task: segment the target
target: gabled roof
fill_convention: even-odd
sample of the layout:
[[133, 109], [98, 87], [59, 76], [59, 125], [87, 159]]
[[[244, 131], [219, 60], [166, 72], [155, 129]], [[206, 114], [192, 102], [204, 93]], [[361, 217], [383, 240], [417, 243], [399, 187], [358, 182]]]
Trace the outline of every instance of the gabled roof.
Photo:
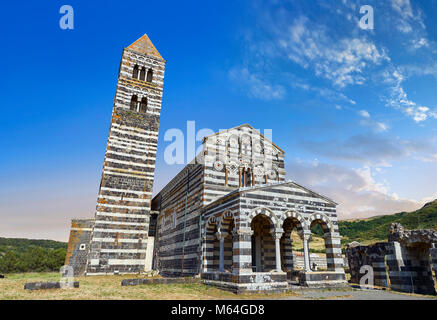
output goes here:
[[325, 200], [331, 203], [331, 204], [338, 205], [338, 203], [337, 203], [331, 199], [318, 193], [303, 186], [298, 184], [295, 182], [291, 180], [287, 180], [282, 182], [277, 182], [249, 187], [240, 188], [239, 191], [241, 192], [248, 191], [270, 187], [275, 186], [290, 184], [294, 186], [302, 189], [308, 192], [309, 193], [316, 195], [316, 196]]
[[275, 182], [267, 184], [263, 184], [250, 187], [243, 187], [236, 189], [221, 197], [216, 199], [202, 208], [205, 209], [213, 205], [218, 202], [230, 197], [235, 196], [244, 192], [248, 192], [259, 189], [271, 188], [272, 187], [284, 185], [291, 185], [302, 189], [336, 206], [339, 204], [327, 197], [319, 194], [290, 180], [287, 181]]
[[128, 45], [128, 49], [130, 49], [139, 53], [155, 57], [161, 60], [164, 60], [151, 41], [147, 35], [148, 34], [144, 34], [144, 35], [129, 46]]
[[210, 135], [203, 138], [203, 141], [208, 138], [211, 137], [228, 132], [232, 130], [240, 129], [241, 128], [246, 127], [251, 129], [254, 131], [258, 132], [261, 137], [265, 140], [269, 142], [274, 146], [280, 151], [285, 154], [285, 151], [276, 145], [274, 142], [267, 138], [256, 129], [249, 124], [246, 123], [232, 128], [223, 130]]

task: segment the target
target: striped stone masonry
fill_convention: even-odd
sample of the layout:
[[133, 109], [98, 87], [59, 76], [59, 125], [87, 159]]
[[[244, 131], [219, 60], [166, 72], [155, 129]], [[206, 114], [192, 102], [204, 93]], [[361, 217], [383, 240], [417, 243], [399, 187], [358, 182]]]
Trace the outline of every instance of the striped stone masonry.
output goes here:
[[403, 292], [436, 295], [435, 287], [437, 283], [436, 275], [437, 263], [437, 253], [435, 248], [437, 243], [437, 232], [434, 230], [404, 230], [400, 223], [395, 223], [390, 226], [389, 242], [382, 242], [367, 246], [356, 244], [351, 245], [347, 248], [346, 253], [348, 260], [352, 283], [361, 284], [360, 281], [364, 274], [359, 272], [363, 266], [371, 266], [374, 275], [373, 284], [379, 287], [387, 287], [393, 290]]
[[337, 222], [336, 203], [292, 181], [285, 181], [284, 151], [249, 125], [242, 125], [204, 138], [203, 149], [200, 154], [165, 186], [152, 201], [153, 210], [159, 211], [156, 241], [158, 269], [164, 276], [188, 276], [200, 274], [206, 283], [237, 292], [266, 290], [271, 291], [282, 291], [288, 289], [288, 283], [296, 271], [293, 259], [291, 233], [295, 228], [305, 242], [305, 270], [299, 270], [301, 274], [312, 273], [309, 257], [309, 241], [312, 226], [319, 224], [324, 229], [328, 270], [326, 274], [327, 281], [320, 279], [315, 280], [308, 276], [301, 276], [303, 285], [324, 285], [345, 283], [345, 278]]
[[[73, 266], [76, 274], [93, 275], [119, 273], [136, 273], [145, 271], [153, 186], [164, 75], [165, 62], [147, 36], [146, 34], [130, 46], [124, 49], [121, 60], [109, 134], [97, 202], [95, 217], [89, 239], [79, 240], [88, 247], [86, 261], [78, 264], [75, 259], [67, 259], [66, 263]], [[75, 238], [70, 237], [72, 246]], [[76, 256], [73, 252], [72, 257]]]
[[[140, 273], [152, 268], [165, 277], [186, 277], [200, 275], [204, 282], [237, 292], [254, 291], [282, 291], [287, 289], [292, 278], [298, 277], [302, 285], [312, 286], [340, 284], [345, 281], [337, 221], [336, 202], [285, 178], [285, 152], [268, 137], [248, 124], [221, 131], [204, 138], [202, 151], [152, 199], [152, 194], [164, 80], [165, 61], [145, 34], [124, 50], [122, 55], [96, 209], [95, 218], [87, 221], [73, 220], [66, 264], [73, 266], [76, 274], [98, 275], [105, 274]], [[309, 252], [311, 228], [319, 224], [324, 232], [328, 272], [316, 274], [311, 270]], [[304, 243], [304, 270], [296, 270], [293, 256], [291, 234], [296, 229]]]

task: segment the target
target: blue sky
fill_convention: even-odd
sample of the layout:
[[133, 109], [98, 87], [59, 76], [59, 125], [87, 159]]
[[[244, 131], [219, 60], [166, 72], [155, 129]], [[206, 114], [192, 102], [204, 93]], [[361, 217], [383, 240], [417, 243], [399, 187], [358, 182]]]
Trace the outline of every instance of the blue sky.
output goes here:
[[[0, 169], [0, 236], [45, 238], [67, 241], [71, 217], [93, 217], [103, 161], [122, 48], [128, 46], [146, 32], [167, 63], [166, 68], [155, 184], [155, 193], [182, 167], [165, 165], [163, 154], [168, 143], [163, 140], [165, 131], [172, 128], [186, 129], [187, 121], [196, 121], [196, 129], [209, 128], [216, 131], [246, 123], [260, 129], [273, 129], [273, 141], [286, 151], [287, 177], [326, 195], [339, 202], [338, 213], [345, 219], [412, 210], [437, 197], [437, 63], [437, 0], [337, 1], [301, 1], [194, 1], [186, 2], [116, 1], [21, 2], [4, 4], [0, 16], [2, 42], [0, 92], [2, 114], [0, 125], [2, 155]], [[371, 5], [374, 9], [374, 30], [362, 30], [358, 25], [361, 5]], [[74, 7], [74, 30], [61, 30], [59, 9], [64, 3]]]

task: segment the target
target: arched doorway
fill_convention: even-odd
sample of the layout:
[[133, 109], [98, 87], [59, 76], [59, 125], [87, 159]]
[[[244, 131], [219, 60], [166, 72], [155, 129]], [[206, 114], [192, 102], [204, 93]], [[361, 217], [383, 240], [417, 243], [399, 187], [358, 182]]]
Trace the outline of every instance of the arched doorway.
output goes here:
[[253, 218], [251, 222], [251, 228], [253, 232], [252, 239], [252, 272], [269, 272], [276, 269], [275, 241], [272, 235], [272, 231], [274, 230], [274, 226], [270, 218], [263, 214], [259, 214]]
[[209, 272], [218, 270], [218, 241], [216, 237], [217, 229], [217, 220], [215, 217], [211, 217], [206, 221], [205, 226], [203, 240], [203, 272]]
[[[315, 265], [317, 265], [316, 271], [324, 270], [331, 271], [339, 271], [344, 272], [343, 261], [341, 249], [340, 237], [338, 233], [334, 231], [332, 224], [327, 216], [320, 214], [315, 214], [309, 218], [309, 228], [312, 232], [311, 237], [318, 237], [318, 239], [323, 238], [323, 244], [318, 247], [313, 249], [312, 251], [318, 251], [318, 253], [325, 252], [321, 256], [318, 265], [314, 257], [312, 262], [310, 257], [309, 266], [311, 269], [315, 269]], [[312, 250], [308, 244], [308, 251]], [[326, 267], [324, 263], [323, 257], [326, 261]], [[315, 243], [313, 242], [313, 248]]]
[[232, 272], [233, 264], [233, 236], [232, 232], [234, 229], [234, 223], [233, 216], [231, 212], [226, 212], [221, 216], [221, 220], [220, 224], [219, 229], [224, 238], [223, 243], [223, 271], [228, 272]]
[[284, 233], [281, 239], [281, 254], [282, 270], [288, 272], [301, 269], [302, 271], [304, 267], [303, 265], [304, 257], [302, 235], [303, 230], [301, 222], [296, 217], [290, 216], [284, 220], [282, 225]]

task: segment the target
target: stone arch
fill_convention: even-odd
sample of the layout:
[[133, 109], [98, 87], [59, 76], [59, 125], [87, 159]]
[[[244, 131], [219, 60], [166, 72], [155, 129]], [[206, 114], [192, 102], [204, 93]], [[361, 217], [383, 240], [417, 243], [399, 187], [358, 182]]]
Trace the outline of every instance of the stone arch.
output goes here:
[[143, 81], [145, 81], [146, 73], [146, 68], [143, 66], [141, 69], [139, 75], [140, 73], [139, 79]]
[[235, 227], [235, 219], [234, 215], [232, 211], [228, 210], [229, 211], [226, 211], [220, 216], [218, 224], [218, 230], [223, 231], [231, 231], [229, 228], [233, 221]]
[[251, 147], [252, 143], [252, 136], [251, 138], [250, 134], [246, 133], [242, 133], [240, 137], [240, 141], [242, 145]]
[[212, 217], [209, 217], [205, 224], [205, 236], [214, 236], [214, 232], [217, 226], [217, 218], [214, 216], [210, 216]]
[[310, 230], [314, 222], [318, 222], [321, 226], [325, 234], [334, 232], [334, 230], [333, 225], [331, 221], [325, 214], [319, 213], [313, 213], [308, 219], [308, 226]]
[[276, 238], [280, 225], [279, 220], [276, 216], [273, 211], [265, 207], [260, 207], [253, 210], [248, 216], [247, 222], [252, 231], [251, 240], [252, 271], [257, 272], [269, 272], [276, 269]]
[[234, 250], [233, 241], [233, 232], [235, 229], [235, 221], [233, 211], [228, 210], [223, 212], [218, 221], [217, 226], [217, 230], [220, 237], [224, 237], [222, 238], [223, 243], [218, 245], [223, 245], [223, 271], [227, 271], [232, 272], [233, 268], [233, 248]]
[[[281, 216], [280, 221], [281, 227], [284, 232], [280, 240], [281, 268], [287, 272], [291, 272], [297, 268], [297, 255], [294, 253], [292, 232], [296, 230], [300, 238], [303, 241], [304, 233], [309, 229], [307, 222], [301, 213], [291, 210], [289, 210], [284, 212]], [[299, 251], [299, 245], [297, 245], [296, 250]], [[304, 249], [303, 246], [303, 242], [302, 243], [302, 249]]]
[[247, 218], [248, 225], [250, 225], [252, 221], [255, 217], [259, 215], [263, 215], [267, 217], [270, 221], [272, 225], [272, 229], [278, 228], [282, 227], [280, 221], [272, 210], [268, 208], [264, 207], [258, 207], [250, 212]]
[[[235, 148], [238, 150], [240, 149], [240, 145], [241, 141], [239, 136], [236, 134], [234, 133], [230, 135], [229, 136], [226, 141], [226, 142], [228, 145], [228, 147]], [[234, 146], [232, 142], [235, 141], [234, 144]]]
[[133, 69], [132, 78], [137, 79], [138, 79], [139, 67], [138, 65], [135, 65]]
[[297, 229], [299, 233], [300, 234], [304, 232], [302, 231], [309, 230], [309, 226], [304, 217], [299, 213], [292, 210], [289, 210], [282, 214], [280, 221], [281, 228], [284, 224], [286, 220], [291, 218], [292, 220], [297, 221], [296, 226]]
[[135, 111], [137, 111], [138, 97], [137, 95], [133, 95], [131, 98], [130, 103], [130, 110]]
[[150, 67], [147, 72], [147, 76], [146, 81], [148, 82], [152, 82], [153, 78], [153, 71]]
[[[319, 224], [322, 228], [324, 233], [325, 249], [327, 271], [331, 271], [340, 272], [344, 272], [342, 255], [341, 248], [341, 238], [338, 233], [334, 230], [334, 226], [332, 222], [328, 216], [322, 213], [313, 213], [308, 219], [309, 230], [316, 224]], [[314, 265], [310, 261], [310, 266]], [[312, 245], [308, 244], [309, 248]]]
[[140, 107], [139, 111], [142, 113], [146, 113], [147, 111], [148, 100], [147, 97], [142, 97], [141, 101], [140, 102]]
[[217, 218], [214, 216], [212, 216], [207, 219], [205, 223], [205, 227], [203, 237], [203, 245], [202, 266], [203, 272], [214, 271], [217, 267], [216, 257], [217, 253], [217, 239], [215, 235], [217, 228]]

